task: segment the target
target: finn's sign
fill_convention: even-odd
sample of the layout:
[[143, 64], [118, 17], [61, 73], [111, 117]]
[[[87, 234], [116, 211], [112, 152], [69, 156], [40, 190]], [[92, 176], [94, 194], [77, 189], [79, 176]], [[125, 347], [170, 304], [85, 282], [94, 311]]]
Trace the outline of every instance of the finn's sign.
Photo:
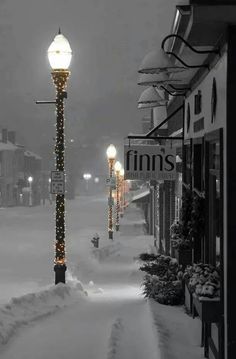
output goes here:
[[124, 145], [124, 150], [125, 179], [138, 180], [174, 180], [176, 175], [176, 152], [175, 148], [168, 147], [164, 146], [152, 145]]

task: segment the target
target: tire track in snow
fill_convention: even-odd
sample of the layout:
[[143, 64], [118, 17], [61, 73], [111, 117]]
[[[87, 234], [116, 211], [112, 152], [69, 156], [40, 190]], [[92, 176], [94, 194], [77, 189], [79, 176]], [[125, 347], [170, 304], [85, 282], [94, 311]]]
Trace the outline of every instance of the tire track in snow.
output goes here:
[[115, 359], [117, 355], [117, 353], [119, 349], [119, 345], [121, 341], [122, 334], [124, 329], [123, 322], [121, 318], [117, 318], [113, 325], [112, 324], [110, 339], [109, 338], [108, 352], [107, 359]]

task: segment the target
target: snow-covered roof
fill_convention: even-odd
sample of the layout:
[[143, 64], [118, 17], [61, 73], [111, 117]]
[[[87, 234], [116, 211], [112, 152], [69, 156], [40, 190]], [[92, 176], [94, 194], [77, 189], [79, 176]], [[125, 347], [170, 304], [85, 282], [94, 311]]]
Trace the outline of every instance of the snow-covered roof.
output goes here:
[[24, 153], [25, 156], [28, 157], [33, 157], [40, 160], [42, 159], [40, 156], [32, 152], [33, 151], [26, 150]]
[[17, 149], [17, 147], [15, 145], [8, 141], [7, 143], [1, 142], [0, 143], [0, 151], [8, 150], [12, 150], [13, 151]]

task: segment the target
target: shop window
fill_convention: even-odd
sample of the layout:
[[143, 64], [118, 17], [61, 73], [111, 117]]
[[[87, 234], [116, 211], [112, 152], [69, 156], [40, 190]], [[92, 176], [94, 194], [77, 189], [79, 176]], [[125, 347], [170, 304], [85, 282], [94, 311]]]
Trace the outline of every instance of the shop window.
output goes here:
[[222, 228], [223, 224], [222, 213], [222, 206], [223, 196], [221, 192], [222, 182], [221, 184], [222, 179], [221, 156], [222, 156], [221, 151], [220, 135], [218, 137], [208, 142], [208, 182], [207, 188], [208, 194], [208, 226], [209, 248], [209, 262], [214, 265], [220, 264], [222, 255], [221, 251], [222, 245]]
[[202, 152], [202, 145], [201, 143], [199, 144], [194, 144], [193, 147], [193, 187], [198, 190], [201, 191], [202, 191], [202, 179], [203, 171], [202, 167], [203, 163]]
[[192, 178], [192, 148], [191, 143], [187, 145], [184, 145], [184, 149], [183, 154], [184, 158], [183, 163], [183, 182], [186, 184], [191, 184]]

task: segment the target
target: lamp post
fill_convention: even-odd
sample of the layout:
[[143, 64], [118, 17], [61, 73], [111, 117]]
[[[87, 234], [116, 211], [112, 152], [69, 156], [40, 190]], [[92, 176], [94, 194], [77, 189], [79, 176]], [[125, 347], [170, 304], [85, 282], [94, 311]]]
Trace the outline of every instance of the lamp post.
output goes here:
[[28, 177], [29, 187], [29, 206], [32, 206], [32, 187], [33, 177], [31, 176]]
[[120, 204], [120, 217], [122, 218], [124, 214], [124, 168], [121, 168], [120, 173], [120, 199], [121, 197]]
[[119, 231], [119, 221], [120, 203], [120, 172], [122, 167], [120, 162], [118, 161], [117, 160], [114, 166], [116, 178], [116, 231]]
[[49, 178], [48, 181], [48, 199], [50, 204], [52, 204], [52, 200], [51, 185], [51, 178]]
[[[65, 161], [64, 155], [65, 147], [64, 124], [64, 99], [67, 98], [66, 86], [70, 73], [69, 68], [72, 56], [72, 51], [68, 40], [63, 36], [60, 31], [48, 48], [48, 58], [53, 72], [51, 72], [56, 91], [56, 125], [55, 164], [55, 168], [58, 173], [58, 176], [64, 179], [65, 175], [64, 161]], [[63, 190], [56, 192], [56, 228], [55, 251], [54, 267], [55, 275], [55, 285], [60, 282], [65, 283], [66, 262], [65, 255], [65, 195]]]
[[113, 239], [113, 206], [112, 187], [112, 181], [114, 169], [114, 165], [117, 151], [116, 150], [115, 146], [112, 144], [110, 144], [106, 152], [108, 161], [109, 169], [109, 181], [110, 179], [109, 188], [108, 208], [108, 231], [109, 239]]
[[89, 181], [92, 177], [93, 176], [89, 173], [84, 173], [83, 176], [84, 180], [85, 178], [86, 184], [86, 192], [88, 192], [88, 185]]

